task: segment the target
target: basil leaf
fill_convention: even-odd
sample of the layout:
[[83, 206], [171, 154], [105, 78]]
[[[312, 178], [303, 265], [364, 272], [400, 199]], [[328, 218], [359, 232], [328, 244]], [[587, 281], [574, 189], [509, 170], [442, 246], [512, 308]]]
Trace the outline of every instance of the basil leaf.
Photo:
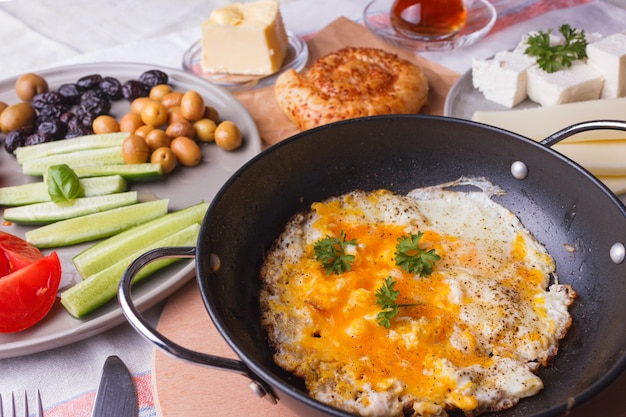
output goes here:
[[82, 188], [78, 177], [74, 171], [66, 164], [62, 164], [49, 167], [47, 173], [47, 180], [48, 192], [53, 202], [58, 202], [71, 201], [76, 198], [84, 196], [84, 192]]

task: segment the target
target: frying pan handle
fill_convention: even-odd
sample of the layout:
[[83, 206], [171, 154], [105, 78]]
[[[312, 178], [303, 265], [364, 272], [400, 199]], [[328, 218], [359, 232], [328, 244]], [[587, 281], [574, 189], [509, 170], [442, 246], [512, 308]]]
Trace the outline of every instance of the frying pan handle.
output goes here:
[[196, 258], [196, 247], [165, 247], [151, 250], [141, 255], [131, 263], [122, 276], [118, 288], [118, 300], [123, 313], [129, 322], [141, 335], [167, 354], [185, 361], [217, 369], [235, 372], [252, 379], [250, 387], [259, 397], [265, 397], [272, 403], [278, 403], [271, 387], [257, 376], [241, 361], [202, 353], [191, 350], [174, 342], [160, 333], [149, 323], [145, 319], [134, 305], [131, 295], [131, 286], [135, 277], [143, 267], [156, 260], [168, 258]]
[[549, 136], [540, 142], [541, 144], [549, 147], [575, 134], [591, 130], [609, 129], [626, 131], [626, 122], [618, 120], [599, 120], [595, 121], [590, 121], [578, 123], [565, 128]]

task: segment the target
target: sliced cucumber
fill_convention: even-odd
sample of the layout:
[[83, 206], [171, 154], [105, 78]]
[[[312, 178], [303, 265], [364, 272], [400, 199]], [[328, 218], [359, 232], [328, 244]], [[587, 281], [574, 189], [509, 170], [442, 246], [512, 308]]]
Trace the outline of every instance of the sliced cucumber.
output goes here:
[[53, 155], [86, 150], [121, 146], [122, 142], [129, 134], [125, 132], [117, 132], [115, 133], [97, 134], [84, 136], [39, 144], [17, 148], [14, 153], [17, 161], [21, 166], [25, 161]]
[[169, 200], [165, 199], [130, 205], [61, 221], [27, 231], [25, 235], [26, 241], [40, 248], [61, 247], [108, 237], [116, 234], [150, 220], [164, 216], [167, 212]]
[[[9, 206], [19, 206], [31, 204], [52, 201], [48, 192], [48, 185], [44, 182], [35, 182], [20, 185], [4, 187], [0, 188], [0, 205]], [[111, 176], [87, 178], [80, 179], [80, 181], [85, 197], [90, 197], [124, 192], [128, 189], [128, 185], [125, 179], [118, 175], [111, 175]]]
[[66, 164], [72, 168], [89, 165], [124, 164], [121, 146], [116, 146], [99, 149], [93, 149], [83, 150], [67, 153], [51, 155], [25, 161], [22, 165], [22, 171], [24, 175], [38, 176], [43, 174], [47, 171], [48, 167], [55, 165]]
[[201, 223], [208, 208], [208, 203], [202, 202], [195, 205], [168, 214], [164, 216], [150, 221], [97, 243], [86, 249], [73, 257], [73, 262], [80, 276], [85, 278], [107, 268], [119, 260], [126, 257], [152, 242], [159, 240], [175, 231], [180, 230], [192, 224]]
[[71, 201], [63, 202], [46, 202], [17, 207], [7, 208], [4, 212], [4, 220], [20, 224], [37, 225], [50, 223], [94, 213], [101, 212], [115, 208], [134, 204], [138, 202], [138, 196], [136, 191], [129, 191], [127, 192], [101, 196], [77, 198]]
[[164, 176], [162, 168], [160, 164], [146, 163], [140, 164], [122, 164], [100, 165], [91, 165], [72, 167], [79, 178], [92, 177], [108, 175], [119, 175], [128, 180], [133, 181], [152, 181], [162, 179]]
[[[191, 246], [195, 245], [201, 225], [196, 223], [167, 236], [162, 239], [142, 247], [136, 247], [134, 252], [105, 269], [100, 271], [75, 285], [61, 294], [61, 303], [71, 315], [80, 319], [115, 297], [121, 276], [131, 263], [141, 255], [149, 250], [162, 247], [183, 246]], [[138, 274], [133, 282], [139, 281], [159, 269], [176, 261], [176, 258], [160, 259], [145, 266]]]

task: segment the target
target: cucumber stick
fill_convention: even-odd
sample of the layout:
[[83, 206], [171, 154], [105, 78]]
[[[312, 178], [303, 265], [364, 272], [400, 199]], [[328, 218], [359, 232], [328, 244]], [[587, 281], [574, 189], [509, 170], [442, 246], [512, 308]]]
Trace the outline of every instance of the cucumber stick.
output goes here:
[[[195, 246], [200, 228], [199, 224], [195, 223], [171, 234], [158, 241], [150, 243], [142, 247], [136, 247], [134, 252], [105, 269], [98, 272], [68, 289], [61, 294], [61, 303], [71, 315], [80, 319], [115, 297], [121, 276], [131, 263], [142, 254], [152, 249], [163, 247], [182, 246]], [[133, 282], [139, 281], [159, 269], [176, 261], [174, 257], [151, 262], [138, 273]]]
[[57, 154], [67, 153], [85, 150], [114, 147], [120, 147], [123, 141], [129, 134], [125, 132], [88, 135], [79, 137], [44, 143], [24, 147], [20, 147], [15, 150], [16, 161], [21, 165], [26, 161]]
[[[20, 185], [4, 187], [0, 188], [0, 205], [9, 206], [19, 206], [31, 204], [51, 201], [46, 182], [35, 182]], [[127, 191], [128, 185], [125, 179], [118, 175], [110, 175], [110, 176], [87, 178], [83, 178], [79, 180], [85, 197], [89, 197], [119, 193]]]
[[139, 203], [78, 217], [60, 221], [27, 231], [25, 235], [26, 241], [40, 248], [61, 247], [94, 240], [109, 237], [150, 220], [164, 216], [167, 212], [169, 200], [163, 199], [143, 203]]
[[77, 198], [73, 200], [64, 202], [46, 202], [16, 207], [7, 208], [4, 212], [4, 220], [20, 224], [36, 225], [45, 224], [104, 211], [119, 207], [130, 205], [138, 202], [137, 191], [128, 191], [128, 192], [99, 196]]
[[176, 230], [180, 230], [194, 223], [200, 224], [208, 208], [208, 203], [202, 202], [180, 210], [169, 213], [162, 217], [155, 219], [99, 242], [95, 244], [74, 256], [73, 262], [80, 276], [85, 278], [109, 267], [120, 259], [127, 257], [132, 253], [152, 242], [159, 240]]
[[135, 181], [152, 181], [162, 179], [164, 176], [161, 165], [157, 163], [143, 163], [139, 164], [122, 164], [92, 165], [78, 166], [72, 167], [77, 176], [81, 178], [111, 175], [119, 175], [128, 180]]
[[124, 164], [121, 145], [107, 148], [82, 150], [68, 153], [58, 154], [51, 155], [25, 161], [22, 165], [22, 171], [24, 175], [38, 176], [42, 175], [47, 171], [48, 167], [55, 165], [66, 164], [73, 169], [80, 166], [91, 165]]

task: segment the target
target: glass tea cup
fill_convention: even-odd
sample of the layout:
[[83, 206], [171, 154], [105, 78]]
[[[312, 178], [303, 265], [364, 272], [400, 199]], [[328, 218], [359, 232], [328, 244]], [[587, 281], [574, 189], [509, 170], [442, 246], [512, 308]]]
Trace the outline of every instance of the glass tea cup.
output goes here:
[[391, 23], [396, 30], [407, 37], [427, 41], [439, 40], [448, 38], [454, 35], [460, 31], [465, 23], [467, 14], [463, 0], [395, 0], [392, 6], [390, 14]]

